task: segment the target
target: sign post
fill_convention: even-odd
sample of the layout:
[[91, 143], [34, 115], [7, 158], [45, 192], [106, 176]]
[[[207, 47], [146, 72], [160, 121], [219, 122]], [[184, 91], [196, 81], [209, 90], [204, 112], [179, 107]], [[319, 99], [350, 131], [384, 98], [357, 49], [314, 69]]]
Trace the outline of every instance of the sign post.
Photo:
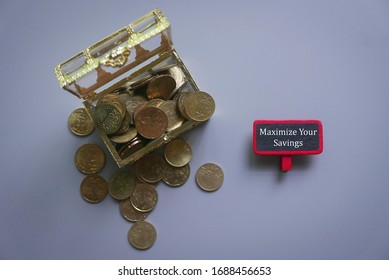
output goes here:
[[318, 120], [256, 120], [253, 124], [253, 148], [255, 153], [259, 155], [276, 155], [280, 156], [280, 167], [281, 171], [288, 171], [292, 169], [292, 155], [309, 155], [320, 154], [323, 149], [323, 128], [322, 123]]

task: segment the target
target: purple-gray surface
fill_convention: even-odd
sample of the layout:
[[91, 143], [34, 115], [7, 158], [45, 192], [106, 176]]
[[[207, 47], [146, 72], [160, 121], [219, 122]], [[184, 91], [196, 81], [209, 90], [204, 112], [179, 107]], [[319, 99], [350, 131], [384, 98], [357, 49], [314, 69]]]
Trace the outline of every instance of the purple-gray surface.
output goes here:
[[[383, 0], [303, 1], [16, 1], [0, 2], [0, 54], [2, 62], [0, 116], [1, 185], [0, 190], [0, 259], [389, 259], [389, 192], [387, 168], [389, 128], [389, 2]], [[155, 245], [147, 251], [139, 251], [131, 247], [126, 238], [131, 224], [120, 216], [118, 203], [108, 196], [101, 204], [87, 204], [79, 195], [79, 185], [84, 176], [74, 167], [74, 153], [79, 145], [90, 142], [102, 144], [96, 132], [85, 138], [76, 137], [67, 129], [67, 118], [72, 110], [81, 106], [81, 101], [60, 88], [53, 71], [54, 66], [107, 35], [158, 7], [165, 13], [171, 24], [175, 47], [201, 89], [213, 95], [217, 109], [211, 120], [183, 136], [192, 145], [193, 155], [189, 181], [180, 188], [170, 188], [161, 183], [158, 187], [159, 202], [147, 220], [155, 225], [158, 235]], [[324, 128], [324, 151], [320, 156], [294, 157], [292, 171], [282, 175], [278, 169], [278, 158], [255, 156], [252, 150], [252, 124], [255, 119], [320, 119]], [[223, 187], [213, 193], [206, 193], [196, 186], [194, 175], [198, 167], [205, 162], [215, 162], [223, 168], [225, 176]], [[107, 163], [101, 174], [107, 179], [117, 170], [107, 152]]]

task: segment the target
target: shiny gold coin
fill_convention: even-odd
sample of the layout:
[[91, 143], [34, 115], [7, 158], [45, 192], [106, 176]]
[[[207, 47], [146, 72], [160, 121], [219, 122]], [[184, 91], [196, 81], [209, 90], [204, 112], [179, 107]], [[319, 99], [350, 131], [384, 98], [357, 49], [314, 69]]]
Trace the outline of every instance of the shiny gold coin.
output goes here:
[[184, 103], [185, 112], [190, 119], [196, 121], [200, 122], [208, 120], [213, 114], [215, 110], [215, 103], [212, 97], [208, 93], [200, 91], [198, 91], [188, 95], [183, 101]]
[[143, 250], [152, 247], [155, 242], [157, 237], [157, 233], [155, 227], [150, 223], [146, 221], [139, 221], [135, 223], [134, 223], [131, 227], [128, 234], [128, 238], [131, 245], [136, 248], [139, 249]]
[[184, 120], [184, 119], [179, 113], [177, 109], [177, 102], [174, 100], [168, 100], [164, 102], [158, 107], [161, 109], [166, 113], [168, 120], [168, 124], [167, 131], [170, 131], [175, 129], [179, 127], [183, 124]]
[[158, 194], [155, 187], [149, 184], [145, 183], [140, 183], [142, 184], [137, 184], [130, 198], [131, 203], [134, 207], [137, 210], [141, 212], [148, 212], [154, 209], [158, 200]]
[[103, 200], [106, 196], [108, 192], [108, 185], [105, 179], [102, 177], [98, 175], [93, 174], [91, 175], [87, 175], [83, 180], [81, 183], [80, 188], [80, 192], [82, 197], [88, 202], [93, 203], [97, 203]]
[[147, 89], [147, 98], [149, 99], [160, 98], [166, 100], [168, 100], [173, 91], [176, 87], [176, 82], [174, 78], [170, 75], [158, 75], [153, 78], [149, 83]]
[[181, 139], [175, 139], [171, 141], [165, 146], [164, 152], [164, 156], [167, 162], [171, 165], [175, 167], [181, 167], [189, 163], [192, 157], [192, 150], [190, 145], [185, 141]]
[[68, 121], [68, 125], [71, 132], [78, 136], [86, 136], [90, 134], [94, 130], [94, 126], [93, 121], [88, 114], [85, 108], [78, 108], [73, 111], [70, 115]]
[[121, 113], [117, 107], [111, 104], [103, 104], [98, 106], [97, 105], [96, 110], [94, 116], [95, 123], [97, 128], [102, 132], [106, 134], [112, 134], [118, 131], [120, 128], [122, 124], [123, 120], [122, 114]]
[[206, 163], [199, 168], [196, 173], [196, 181], [199, 187], [204, 190], [207, 191], [212, 192], [210, 191], [215, 191], [221, 187], [223, 183], [224, 178], [224, 174], [222, 169], [217, 165], [213, 163]]
[[137, 135], [137, 131], [135, 127], [134, 126], [130, 126], [123, 134], [116, 135], [112, 135], [109, 137], [112, 142], [119, 143], [124, 143], [128, 142], [133, 139]]
[[121, 199], [119, 206], [120, 212], [124, 218], [128, 220], [128, 221], [135, 222], [143, 220], [146, 218], [147, 218], [148, 214], [147, 212], [141, 212], [135, 209], [131, 203], [130, 198], [122, 200]]
[[134, 177], [129, 173], [120, 172], [113, 175], [108, 182], [108, 190], [111, 196], [116, 199], [118, 200], [122, 200], [127, 198], [130, 197], [134, 190], [136, 183], [136, 181]]
[[163, 135], [166, 131], [168, 126], [168, 119], [165, 113], [160, 109], [156, 107], [144, 107], [136, 114], [135, 119], [135, 125], [139, 134], [148, 139], [156, 139]]
[[94, 174], [99, 172], [103, 167], [105, 163], [105, 155], [103, 150], [96, 144], [84, 144], [78, 148], [75, 154], [75, 165], [79, 171], [85, 174]]
[[158, 182], [162, 179], [163, 175], [165, 162], [161, 156], [157, 154], [153, 153], [150, 153], [140, 158], [136, 164], [136, 174], [139, 179], [140, 180], [144, 182], [150, 183], [154, 183]]
[[188, 180], [190, 173], [190, 168], [189, 164], [186, 165], [182, 167], [174, 167], [166, 163], [164, 172], [163, 181], [168, 185], [174, 187], [178, 187], [182, 185]]

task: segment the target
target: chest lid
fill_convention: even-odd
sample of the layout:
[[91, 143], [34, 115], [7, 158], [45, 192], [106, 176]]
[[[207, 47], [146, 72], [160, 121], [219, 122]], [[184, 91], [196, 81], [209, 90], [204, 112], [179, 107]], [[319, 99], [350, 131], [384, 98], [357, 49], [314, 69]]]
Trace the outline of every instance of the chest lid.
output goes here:
[[96, 95], [97, 90], [121, 80], [125, 74], [140, 65], [171, 49], [172, 47], [170, 24], [165, 16], [158, 8], [128, 25], [115, 32], [82, 51], [55, 67], [55, 72], [61, 87], [80, 98], [87, 100]]

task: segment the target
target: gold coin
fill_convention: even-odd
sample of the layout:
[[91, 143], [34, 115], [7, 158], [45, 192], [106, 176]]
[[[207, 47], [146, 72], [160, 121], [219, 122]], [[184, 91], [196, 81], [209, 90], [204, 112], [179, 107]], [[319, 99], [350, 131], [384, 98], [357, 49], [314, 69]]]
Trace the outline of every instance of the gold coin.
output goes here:
[[189, 163], [192, 157], [192, 150], [190, 145], [185, 141], [181, 139], [174, 139], [167, 144], [164, 150], [164, 156], [167, 162], [171, 165], [175, 167], [181, 167]]
[[97, 203], [103, 200], [106, 196], [108, 192], [108, 185], [105, 179], [102, 177], [98, 175], [93, 174], [91, 175], [87, 175], [83, 180], [81, 183], [80, 188], [80, 192], [82, 197], [88, 202], [93, 203]]
[[139, 179], [140, 180], [144, 182], [150, 183], [154, 183], [158, 182], [162, 179], [163, 175], [165, 162], [162, 157], [157, 154], [153, 153], [150, 153], [140, 158], [136, 164], [136, 174]]
[[104, 104], [97, 106], [96, 109], [94, 116], [95, 123], [97, 128], [102, 132], [106, 134], [112, 134], [118, 131], [120, 128], [122, 124], [123, 118], [121, 113], [117, 107], [111, 104]]
[[176, 95], [175, 99], [177, 100], [177, 107], [181, 116], [185, 118], [186, 119], [190, 119], [186, 112], [185, 103], [186, 98], [192, 93], [186, 92], [182, 92], [177, 95]]
[[183, 101], [184, 103], [185, 112], [190, 119], [196, 121], [200, 122], [208, 120], [213, 114], [215, 110], [215, 103], [212, 97], [208, 93], [200, 91], [197, 91], [186, 96]]
[[213, 163], [206, 163], [199, 168], [196, 173], [196, 181], [199, 187], [204, 190], [207, 191], [212, 192], [210, 191], [215, 191], [220, 188], [223, 183], [224, 178], [224, 174], [222, 169], [217, 165]]
[[130, 197], [134, 190], [136, 182], [135, 178], [129, 173], [119, 172], [120, 173], [115, 173], [110, 179], [108, 182], [108, 190], [111, 196], [116, 199], [118, 200], [122, 200], [127, 198]]
[[123, 134], [117, 135], [111, 135], [110, 138], [111, 141], [117, 143], [124, 143], [128, 142], [133, 139], [137, 135], [137, 131], [135, 127], [134, 126], [130, 126]]
[[100, 99], [99, 100], [96, 107], [97, 107], [101, 106], [105, 104], [109, 104], [115, 106], [119, 111], [121, 115], [121, 118], [124, 118], [124, 115], [126, 111], [126, 106], [122, 99], [118, 97], [118, 95], [111, 93], [109, 94], [107, 94]]
[[166, 100], [168, 100], [173, 91], [176, 87], [176, 82], [174, 78], [170, 75], [160, 75], [153, 77], [153, 78], [149, 83], [147, 89], [147, 98], [149, 99], [160, 98]]
[[124, 218], [128, 220], [128, 221], [135, 222], [143, 220], [148, 217], [148, 212], [141, 212], [135, 209], [131, 203], [130, 198], [122, 200], [121, 199], [119, 206], [120, 212]]
[[93, 121], [88, 114], [85, 108], [76, 108], [70, 115], [68, 119], [68, 125], [71, 132], [78, 136], [86, 136], [90, 134], [94, 129], [94, 126]]
[[146, 106], [139, 111], [135, 116], [135, 125], [137, 129], [139, 134], [148, 139], [154, 139], [158, 138], [163, 135], [166, 131], [168, 126], [168, 120], [166, 114], [162, 110], [158, 108], [153, 106], [149, 107]]
[[96, 144], [84, 144], [78, 148], [75, 154], [75, 165], [79, 171], [85, 174], [94, 174], [99, 172], [103, 167], [105, 163], [105, 155], [103, 150]]
[[166, 114], [168, 119], [168, 124], [167, 131], [170, 131], [175, 129], [181, 126], [184, 121], [184, 118], [178, 113], [177, 106], [177, 102], [174, 100], [167, 100], [158, 107], [163, 110]]
[[142, 250], [150, 248], [154, 244], [156, 240], [157, 234], [155, 227], [150, 223], [146, 221], [139, 221], [135, 223], [131, 226], [131, 227], [128, 234], [128, 238], [131, 245], [136, 248]]
[[141, 184], [137, 184], [131, 196], [130, 197], [131, 204], [133, 205], [135, 209], [141, 212], [148, 212], [154, 209], [158, 200], [158, 194], [155, 187], [150, 184], [144, 183], [139, 183]]
[[164, 173], [163, 180], [166, 184], [173, 187], [177, 187], [182, 185], [188, 180], [190, 173], [190, 168], [189, 164], [186, 165], [182, 167], [174, 167], [168, 164], [166, 164]]

